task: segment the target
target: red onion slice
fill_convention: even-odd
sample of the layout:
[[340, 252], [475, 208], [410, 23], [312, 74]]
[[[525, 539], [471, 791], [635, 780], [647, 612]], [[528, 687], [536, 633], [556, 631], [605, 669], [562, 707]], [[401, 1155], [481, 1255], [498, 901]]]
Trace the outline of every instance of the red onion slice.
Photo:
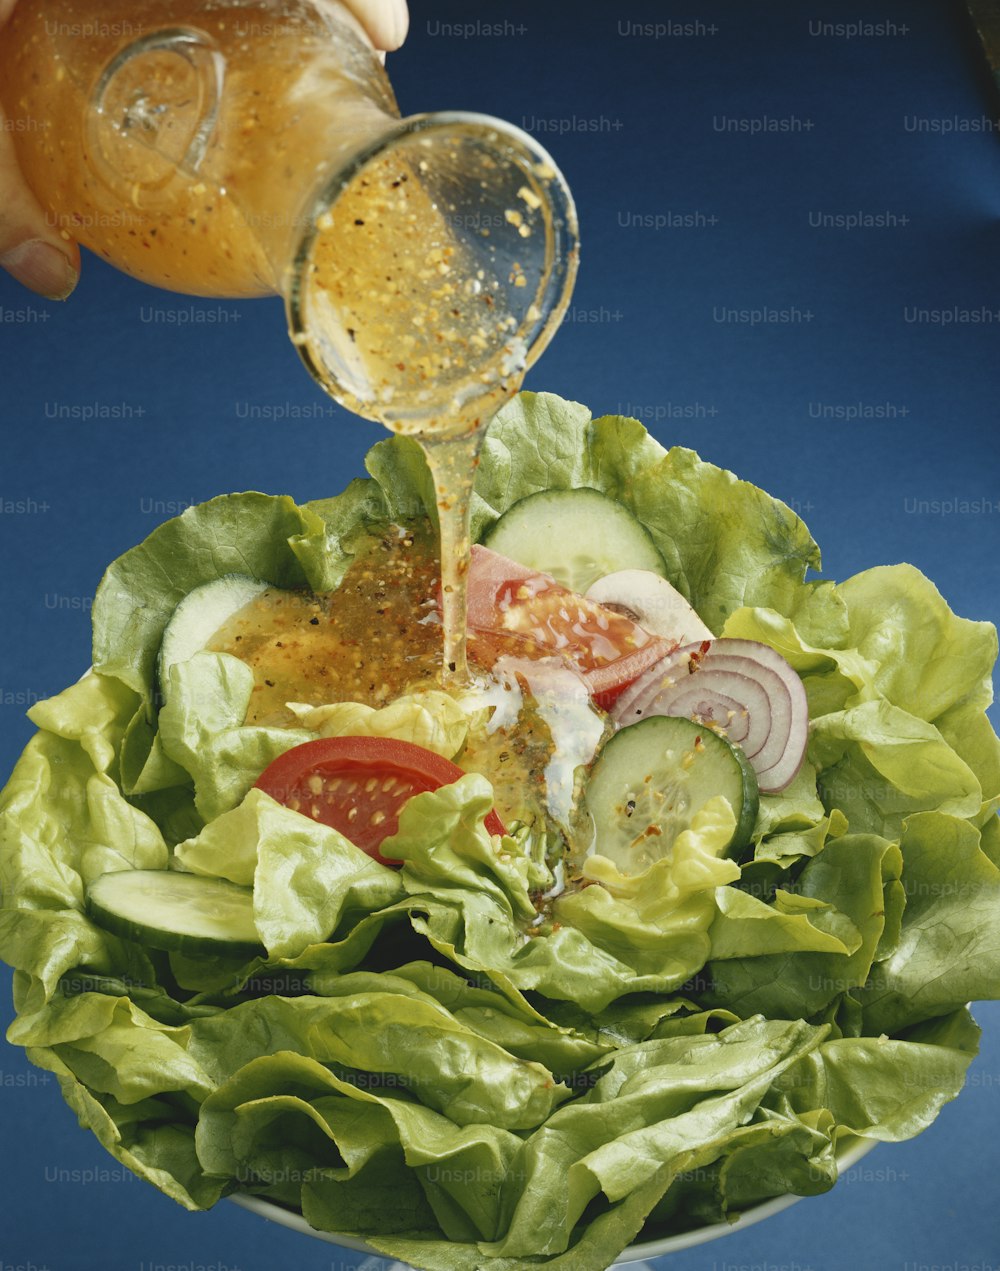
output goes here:
[[[771, 715], [768, 694], [753, 678], [726, 668], [718, 671], [713, 668], [709, 682], [700, 675], [687, 676], [670, 691], [670, 711], [664, 712], [657, 707], [644, 713], [682, 715], [707, 724], [731, 740], [739, 741], [749, 759], [767, 746], [771, 732]], [[736, 739], [730, 731], [730, 722], [738, 721], [742, 736]]]
[[699, 682], [695, 680], [690, 691], [690, 702], [678, 700], [676, 705], [692, 718], [696, 718], [724, 732], [728, 740], [744, 747], [750, 726], [750, 713], [735, 695], [731, 697], [719, 692], [706, 699], [699, 686]]
[[[773, 726], [773, 718], [791, 717], [791, 693], [782, 676], [772, 666], [755, 657], [752, 677], [768, 701], [765, 710], [768, 720], [767, 730], [759, 746], [755, 743], [762, 730], [754, 727], [755, 712], [752, 703], [746, 699], [743, 703], [750, 713], [750, 726], [747, 738], [742, 744], [747, 756], [760, 771], [765, 772], [782, 757], [788, 741], [788, 735]], [[720, 648], [713, 648], [711, 662], [712, 675], [722, 677], [729, 673], [747, 677], [746, 655], [735, 655]], [[729, 731], [725, 721], [721, 720], [722, 727], [726, 729], [726, 735], [736, 740]]]
[[788, 786], [803, 761], [808, 737], [808, 705], [800, 677], [783, 657], [768, 646], [754, 641], [721, 638], [683, 646], [658, 662], [626, 689], [612, 710], [612, 717], [620, 728], [649, 715], [671, 715], [697, 719], [717, 729], [732, 742], [740, 744], [755, 771], [761, 792], [774, 793]]
[[637, 677], [620, 695], [611, 713], [614, 720], [619, 726], [634, 722], [649, 712], [649, 707], [661, 691], [668, 692], [682, 679], [685, 671], [683, 663], [688, 660], [699, 657], [713, 644], [707, 640], [700, 643], [680, 646]]

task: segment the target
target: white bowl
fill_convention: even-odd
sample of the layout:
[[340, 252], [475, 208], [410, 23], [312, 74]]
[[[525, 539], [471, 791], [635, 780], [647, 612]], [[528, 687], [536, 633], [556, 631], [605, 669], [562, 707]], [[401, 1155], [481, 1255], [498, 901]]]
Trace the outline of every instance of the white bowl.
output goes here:
[[[677, 1235], [632, 1245], [623, 1250], [614, 1267], [634, 1266], [646, 1260], [688, 1249], [744, 1229], [784, 1210], [803, 1197], [795, 1195], [785, 1195], [762, 1203], [747, 1210], [737, 1220], [699, 1228]], [[242, 1194], [236, 1194], [228, 1198], [238, 1205], [269, 1220], [311, 1237], [352, 1250], [373, 1255], [371, 1262], [358, 1267], [358, 1271], [406, 1271], [407, 1264], [387, 1260], [372, 1247], [363, 1241], [344, 1235], [319, 1231], [311, 1227], [301, 1214], [264, 1199]], [[854, 1140], [837, 1156], [841, 1171], [849, 1169], [877, 1145], [875, 1140]]]

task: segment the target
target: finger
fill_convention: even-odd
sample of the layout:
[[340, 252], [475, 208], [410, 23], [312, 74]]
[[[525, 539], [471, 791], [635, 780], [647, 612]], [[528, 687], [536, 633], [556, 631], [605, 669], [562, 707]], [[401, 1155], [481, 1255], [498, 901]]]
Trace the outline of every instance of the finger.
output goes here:
[[0, 0], [0, 26], [2, 26], [9, 18], [15, 6], [16, 0]]
[[62, 239], [56, 226], [47, 220], [43, 211], [29, 190], [21, 174], [12, 139], [18, 120], [9, 120], [0, 109], [0, 266], [20, 282], [38, 294], [54, 299], [65, 299], [75, 287], [79, 274], [79, 254], [75, 244]]
[[362, 24], [377, 49], [392, 51], [398, 49], [404, 42], [408, 31], [409, 17], [406, 0], [344, 0], [346, 6]]

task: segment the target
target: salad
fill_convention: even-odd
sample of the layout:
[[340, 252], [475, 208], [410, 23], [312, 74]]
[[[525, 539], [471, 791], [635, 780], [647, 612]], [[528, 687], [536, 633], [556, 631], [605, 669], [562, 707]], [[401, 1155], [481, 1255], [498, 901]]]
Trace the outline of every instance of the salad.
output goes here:
[[979, 1037], [968, 1002], [1000, 996], [1000, 743], [986, 717], [998, 639], [992, 625], [955, 617], [931, 582], [907, 564], [870, 569], [840, 584], [805, 576], [821, 562], [807, 528], [787, 506], [684, 449], [663, 450], [634, 419], [603, 417], [551, 395], [523, 393], [492, 424], [475, 485], [469, 619], [475, 685], [456, 697], [436, 687], [440, 637], [430, 482], [415, 443], [394, 437], [368, 453], [369, 478], [308, 506], [256, 493], [223, 496], [184, 512], [110, 566], [95, 597], [93, 667], [79, 682], [28, 712], [38, 727], [0, 798], [0, 955], [16, 969], [12, 1041], [57, 1077], [68, 1104], [118, 1160], [191, 1210], [246, 1192], [300, 1212], [315, 1229], [360, 1237], [383, 1254], [432, 1271], [609, 1266], [630, 1242], [721, 1222], [774, 1195], [823, 1193], [837, 1181], [837, 1150], [859, 1138], [895, 1141], [917, 1135], [960, 1090]]

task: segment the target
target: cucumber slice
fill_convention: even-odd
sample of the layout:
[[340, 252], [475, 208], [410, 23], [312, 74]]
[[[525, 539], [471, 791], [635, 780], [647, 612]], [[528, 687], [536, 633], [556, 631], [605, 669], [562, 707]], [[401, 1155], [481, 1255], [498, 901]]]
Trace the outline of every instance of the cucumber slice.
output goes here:
[[[738, 821], [726, 854], [733, 856], [749, 843], [760, 803], [754, 771], [738, 749], [707, 727], [686, 718], [659, 716], [646, 718], [619, 731], [605, 745], [594, 764], [584, 798], [596, 830], [595, 851], [613, 860], [623, 872], [638, 873], [669, 852], [676, 837], [689, 827], [695, 815], [712, 796], [725, 795]], [[644, 833], [653, 825], [659, 834]]]
[[167, 870], [127, 870], [101, 875], [87, 890], [87, 910], [96, 923], [116, 935], [153, 948], [178, 951], [197, 956], [253, 957], [264, 953], [253, 919], [253, 892], [222, 880]]
[[173, 664], [185, 661], [205, 648], [211, 638], [225, 622], [252, 600], [272, 586], [267, 582], [244, 575], [230, 574], [204, 584], [192, 590], [177, 606], [164, 631], [160, 649], [158, 669], [161, 690], [166, 691], [168, 669]]
[[562, 585], [582, 595], [600, 577], [627, 568], [648, 570], [662, 576], [666, 573], [664, 560], [644, 526], [622, 504], [592, 488], [538, 492], [520, 500], [498, 519], [483, 541], [486, 546], [530, 568], [552, 575]]

